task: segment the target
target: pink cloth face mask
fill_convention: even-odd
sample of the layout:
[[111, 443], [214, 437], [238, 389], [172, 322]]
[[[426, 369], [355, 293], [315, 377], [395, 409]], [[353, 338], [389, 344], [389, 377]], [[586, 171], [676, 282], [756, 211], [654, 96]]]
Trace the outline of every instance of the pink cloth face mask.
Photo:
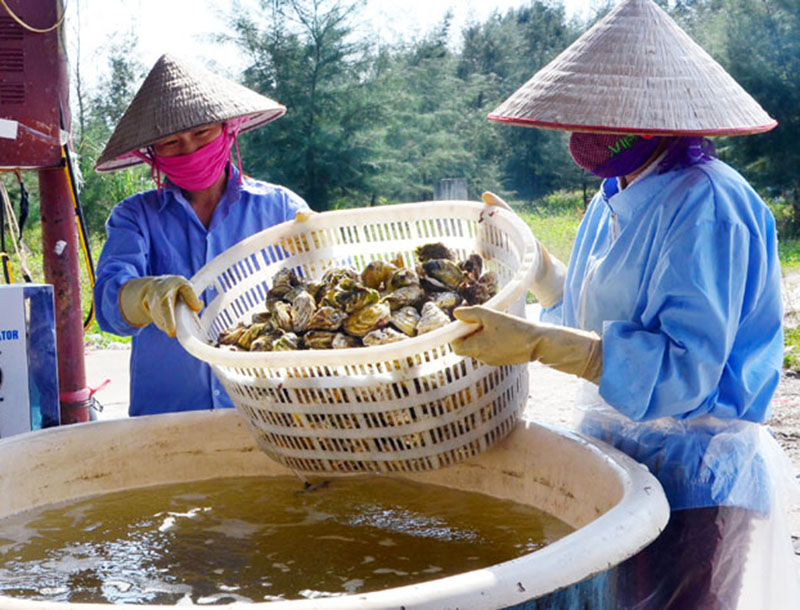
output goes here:
[[154, 153], [152, 161], [153, 169], [164, 173], [172, 183], [184, 190], [195, 192], [205, 190], [214, 184], [221, 176], [230, 162], [230, 148], [236, 136], [224, 127], [221, 134], [214, 140], [190, 154], [165, 157]]

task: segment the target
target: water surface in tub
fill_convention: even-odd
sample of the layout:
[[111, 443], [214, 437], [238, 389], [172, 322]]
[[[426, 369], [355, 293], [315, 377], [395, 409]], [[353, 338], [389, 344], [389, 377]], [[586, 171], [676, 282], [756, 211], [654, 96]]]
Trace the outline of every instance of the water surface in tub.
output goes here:
[[536, 550], [571, 532], [570, 527], [552, 516], [531, 507], [482, 495], [383, 477], [336, 478], [323, 487], [307, 492], [296, 478], [254, 478], [250, 476], [125, 491], [37, 509], [0, 520], [0, 595], [58, 601], [173, 604], [191, 601], [202, 604], [308, 598], [377, 590], [425, 581], [493, 565]]

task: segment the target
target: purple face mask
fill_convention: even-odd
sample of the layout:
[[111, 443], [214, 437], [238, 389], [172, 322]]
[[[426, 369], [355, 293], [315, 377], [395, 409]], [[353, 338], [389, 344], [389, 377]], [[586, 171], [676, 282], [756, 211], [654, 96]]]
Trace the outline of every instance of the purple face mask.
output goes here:
[[571, 134], [569, 145], [572, 158], [581, 167], [600, 177], [607, 178], [628, 175], [640, 168], [649, 160], [662, 141], [661, 137], [649, 136], [582, 133], [576, 132]]

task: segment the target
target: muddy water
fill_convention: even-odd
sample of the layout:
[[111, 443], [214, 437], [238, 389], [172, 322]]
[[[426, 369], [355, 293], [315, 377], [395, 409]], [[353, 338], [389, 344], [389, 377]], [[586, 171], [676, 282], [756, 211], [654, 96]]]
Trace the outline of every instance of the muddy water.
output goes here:
[[306, 492], [295, 478], [242, 478], [190, 483], [116, 493], [31, 511], [0, 521], [0, 595], [62, 601], [171, 604], [190, 601], [203, 604], [309, 598], [377, 590], [419, 582], [484, 567], [529, 553], [571, 532], [569, 526], [533, 508], [480, 495], [380, 477], [335, 480], [320, 489]]

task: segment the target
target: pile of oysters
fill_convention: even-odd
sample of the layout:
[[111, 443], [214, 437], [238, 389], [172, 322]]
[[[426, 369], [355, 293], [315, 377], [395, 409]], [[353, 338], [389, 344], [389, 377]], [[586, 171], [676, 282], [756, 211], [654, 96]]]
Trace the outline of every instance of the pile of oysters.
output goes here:
[[497, 293], [497, 277], [493, 271], [484, 272], [482, 257], [475, 252], [462, 261], [442, 243], [431, 243], [415, 248], [416, 268], [406, 267], [400, 256], [390, 262], [376, 260], [369, 263], [360, 273], [351, 267], [338, 267], [330, 269], [317, 281], [299, 277], [293, 269], [281, 269], [273, 278], [267, 296], [265, 310], [254, 313], [250, 324], [241, 323], [219, 334], [217, 346], [239, 351], [276, 351], [306, 349], [335, 349], [385, 344], [420, 335], [445, 325], [453, 319], [452, 312], [457, 306], [482, 304]]

